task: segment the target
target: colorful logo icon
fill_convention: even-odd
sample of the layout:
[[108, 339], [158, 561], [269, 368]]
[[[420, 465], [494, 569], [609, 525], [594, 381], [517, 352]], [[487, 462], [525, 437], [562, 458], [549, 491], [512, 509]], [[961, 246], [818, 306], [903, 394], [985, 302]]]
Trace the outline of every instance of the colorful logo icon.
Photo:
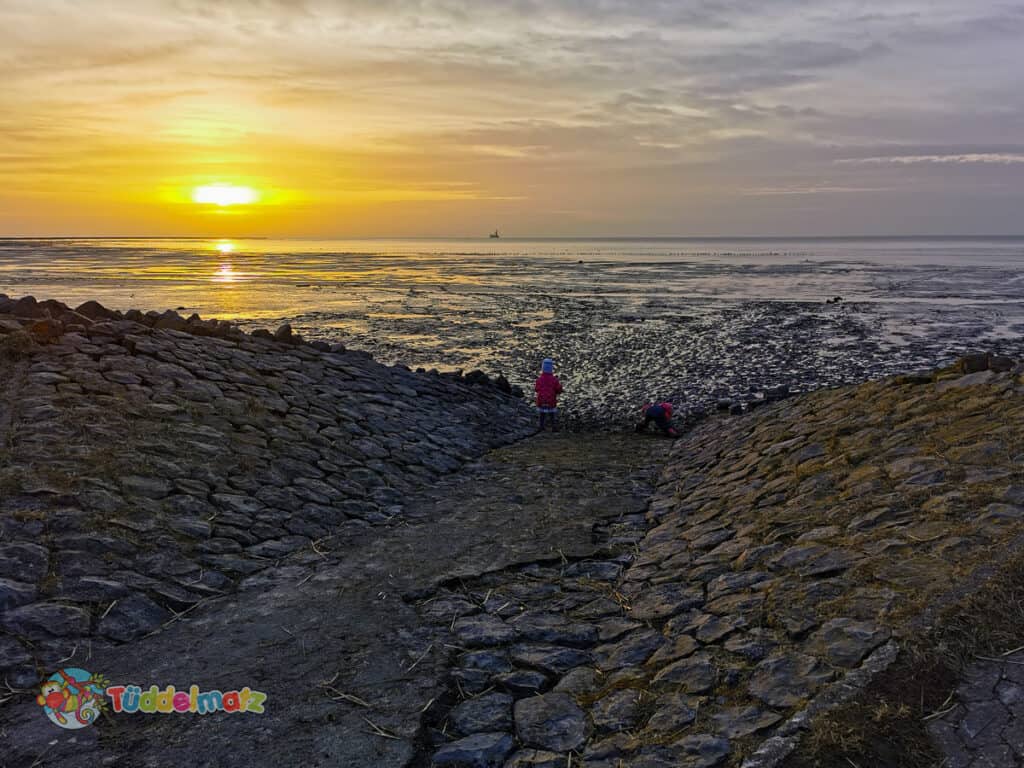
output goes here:
[[81, 729], [93, 723], [107, 706], [106, 689], [109, 682], [100, 675], [94, 675], [87, 671], [79, 668], [66, 668], [57, 671], [42, 683], [40, 693], [37, 697], [37, 703], [42, 706], [47, 717], [55, 724], [66, 729]]

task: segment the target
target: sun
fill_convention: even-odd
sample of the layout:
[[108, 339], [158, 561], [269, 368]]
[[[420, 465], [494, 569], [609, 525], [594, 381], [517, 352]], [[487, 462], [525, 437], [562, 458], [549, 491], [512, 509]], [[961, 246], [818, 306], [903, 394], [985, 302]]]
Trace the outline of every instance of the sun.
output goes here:
[[222, 207], [234, 205], [243, 205], [255, 203], [259, 198], [257, 191], [250, 187], [224, 183], [218, 183], [195, 187], [192, 192], [192, 201], [199, 204], [210, 204]]

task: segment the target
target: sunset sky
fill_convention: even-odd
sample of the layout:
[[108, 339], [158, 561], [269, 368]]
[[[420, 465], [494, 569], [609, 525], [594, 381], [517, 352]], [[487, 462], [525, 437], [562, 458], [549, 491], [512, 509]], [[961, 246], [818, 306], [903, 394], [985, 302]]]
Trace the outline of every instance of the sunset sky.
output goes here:
[[[764, 0], [166, 0], [0, 0], [0, 235], [411, 236], [481, 235], [498, 226], [510, 236], [1024, 233], [1024, 2], [893, 0], [886, 2]], [[195, 189], [244, 189], [233, 205], [218, 205]]]

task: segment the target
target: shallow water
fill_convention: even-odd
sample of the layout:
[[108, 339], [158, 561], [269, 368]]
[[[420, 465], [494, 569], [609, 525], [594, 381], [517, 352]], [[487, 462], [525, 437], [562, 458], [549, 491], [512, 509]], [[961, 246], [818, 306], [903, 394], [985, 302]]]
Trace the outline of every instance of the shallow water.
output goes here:
[[[518, 383], [529, 383], [541, 356], [555, 356], [568, 389], [565, 402], [569, 413], [583, 418], [624, 417], [642, 397], [670, 397], [704, 403], [720, 395], [742, 395], [780, 382], [813, 389], [943, 363], [969, 348], [994, 348], [1013, 355], [1024, 355], [1024, 238], [802, 240], [364, 240], [360, 241], [190, 240], [0, 240], [0, 293], [59, 299], [73, 305], [92, 298], [112, 308], [164, 309], [234, 320], [249, 328], [288, 322], [306, 336], [338, 340], [373, 352], [380, 360], [430, 368], [503, 371]], [[839, 304], [824, 304], [832, 296], [843, 296]]]

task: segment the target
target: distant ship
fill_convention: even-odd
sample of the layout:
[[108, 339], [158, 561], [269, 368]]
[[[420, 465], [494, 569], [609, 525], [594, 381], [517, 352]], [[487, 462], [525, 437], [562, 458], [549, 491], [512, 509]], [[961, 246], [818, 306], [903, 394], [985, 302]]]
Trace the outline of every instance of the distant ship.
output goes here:
[[497, 239], [501, 237], [498, 230], [497, 229], [488, 236], [493, 239]]

